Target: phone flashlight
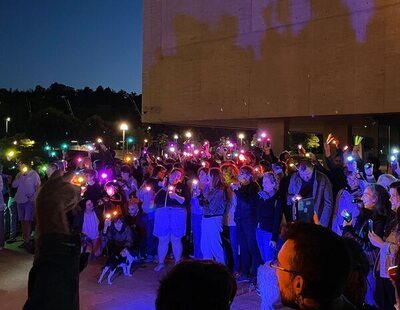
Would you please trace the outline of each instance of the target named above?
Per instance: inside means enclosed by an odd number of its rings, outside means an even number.
[[[369,232],[373,232],[373,221],[370,219],[368,219],[368,226]]]
[[[343,214],[343,219],[348,223],[350,223],[352,219],[352,213],[351,213],[346,210],[345,210]]]

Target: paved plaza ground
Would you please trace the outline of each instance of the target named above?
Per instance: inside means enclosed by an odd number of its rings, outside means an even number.
[[[165,272],[157,273],[153,271],[154,264],[150,264],[139,266],[132,278],[128,278],[121,275],[115,279],[112,287],[105,284],[98,284],[97,281],[101,270],[103,259],[99,259],[98,261],[90,263],[88,267],[82,272],[80,282],[80,309],[87,310],[107,310],[126,309],[149,310],[155,309],[154,302],[159,280]],[[27,282],[28,274],[32,264],[33,256],[16,247],[21,243],[15,243],[0,252],[0,308],[7,310],[21,309],[27,296]],[[260,309],[260,299],[254,291],[249,291],[247,285],[241,285],[239,288],[239,296],[236,297],[232,309],[235,310],[251,310]]]

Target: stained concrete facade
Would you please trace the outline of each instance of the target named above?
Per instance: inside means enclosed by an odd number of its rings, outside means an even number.
[[[277,139],[298,127],[304,131],[313,131],[316,127],[324,136],[330,132],[340,132],[343,141],[356,132],[352,127],[376,126],[370,118],[383,113],[391,115],[400,111],[400,0],[201,0],[144,0],[143,102],[143,121],[153,123],[167,123],[206,126],[220,126],[236,128],[255,128],[266,127]]]

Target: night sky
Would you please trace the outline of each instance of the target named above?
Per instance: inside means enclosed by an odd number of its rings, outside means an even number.
[[[10,88],[23,90],[34,88],[37,84],[47,88],[53,81],[77,88],[89,87],[95,88],[99,85],[117,90],[141,92],[142,32],[142,0],[136,0],[79,0],[60,1],[50,0],[27,1],[23,0],[1,0],[0,5],[0,88]]]

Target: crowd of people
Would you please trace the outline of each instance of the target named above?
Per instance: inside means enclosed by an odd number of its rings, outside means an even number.
[[[282,296],[277,302],[292,308],[324,309],[393,309],[396,303],[395,285],[391,281],[400,243],[400,167],[396,152],[385,174],[381,171],[379,161],[375,158],[362,159],[359,143],[342,149],[330,136],[324,145],[324,157],[319,159],[300,145],[296,154],[285,151],[275,157],[269,138],[248,149],[221,145],[212,149],[209,142],[198,144],[185,144],[181,151],[176,143],[171,143],[163,154],[153,154],[145,144],[138,153],[119,159],[101,143],[96,157],[65,158],[49,165],[46,177],[41,180],[38,173],[26,163],[20,163],[20,171],[15,177],[2,173],[0,184],[3,193],[0,204],[0,248],[4,246],[4,240],[15,242],[17,230],[17,217],[20,222],[23,239],[22,247],[31,252],[38,247],[31,239],[33,228],[36,235],[40,235],[40,229],[35,229],[35,200],[41,184],[53,175],[62,173],[70,176],[71,183],[80,190],[79,208],[71,208],[66,214],[65,225],[71,233],[79,235],[81,248],[90,261],[106,254],[109,263],[115,266],[126,259],[126,250],[137,262],[156,263],[154,271],[159,273],[171,260],[176,266],[177,271],[195,267],[189,265],[178,267],[180,262],[187,259],[204,260],[206,264],[196,272],[213,269],[208,264],[212,260],[225,266],[237,283],[249,283],[257,285],[257,269],[264,264],[278,270],[278,284]],[[160,287],[158,303],[162,304],[162,298],[169,291]],[[236,287],[230,285],[228,300],[232,301]]]

